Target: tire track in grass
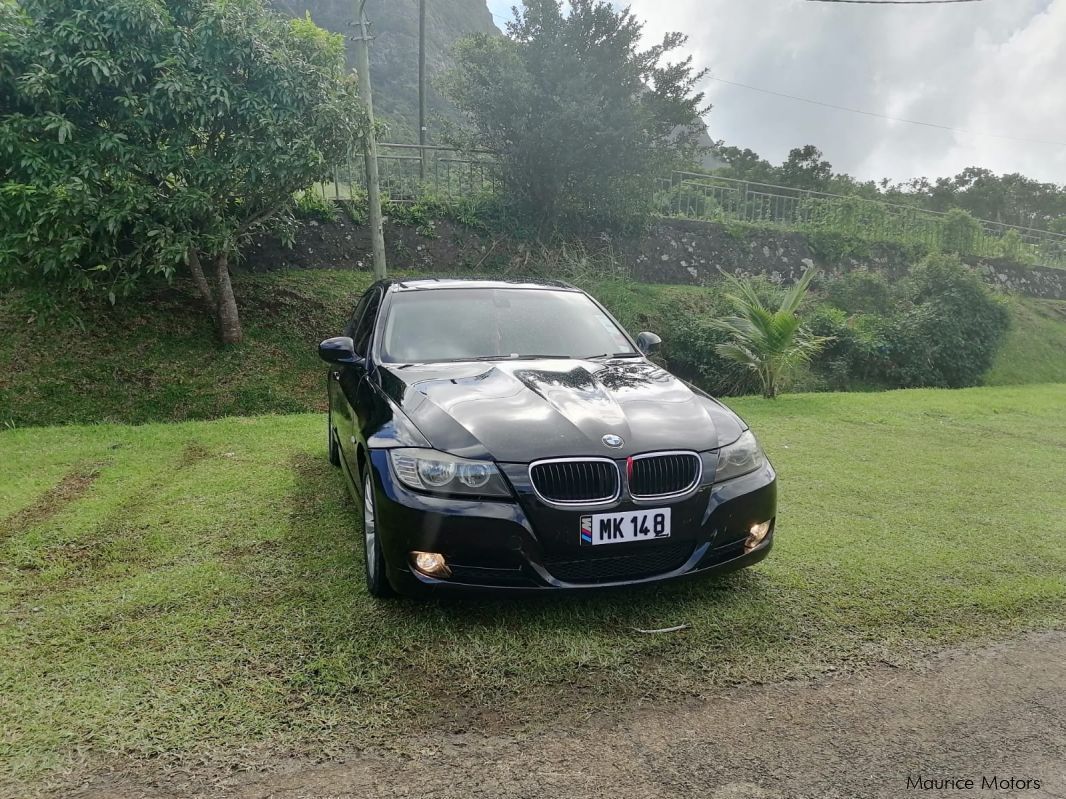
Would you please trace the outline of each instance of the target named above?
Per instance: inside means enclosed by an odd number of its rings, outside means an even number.
[[[47,521],[55,516],[67,506],[76,501],[88,492],[109,462],[103,461],[96,461],[80,464],[70,471],[54,486],[46,491],[28,506],[12,514],[0,522],[0,540],[26,532],[32,527]]]

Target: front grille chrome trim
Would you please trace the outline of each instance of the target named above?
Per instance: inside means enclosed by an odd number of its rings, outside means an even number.
[[[703,460],[700,454],[694,451],[676,450],[674,451],[658,451],[632,456],[634,462],[647,459],[668,456],[685,456],[695,459],[697,465],[694,480],[682,490],[660,494],[638,494],[633,491],[632,484],[628,485],[630,495],[635,501],[644,502],[652,502],[683,497],[689,495],[699,487],[703,476]]]
[[[588,457],[549,458],[534,461],[529,464],[527,472],[533,492],[545,504],[558,507],[569,508],[606,506],[617,502],[621,496],[621,476],[617,462],[609,458],[590,456]],[[614,472],[614,491],[612,495],[594,499],[574,501],[558,500],[544,496],[538,488],[534,475],[535,468],[539,466],[558,463],[605,463],[610,465]]]

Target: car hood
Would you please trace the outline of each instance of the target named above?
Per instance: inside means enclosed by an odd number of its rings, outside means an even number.
[[[605,456],[615,458],[656,450],[705,450],[731,443],[744,431],[743,422],[728,409],[645,359],[618,359],[607,361],[551,360],[434,364],[382,368],[381,387],[435,448],[463,457],[491,458],[501,462],[528,462],[547,457]],[[622,438],[622,447],[609,448],[602,439],[609,434]]]

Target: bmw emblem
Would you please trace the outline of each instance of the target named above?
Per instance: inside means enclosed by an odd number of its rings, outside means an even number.
[[[602,441],[607,447],[614,448],[621,448],[624,442],[622,438],[613,434],[607,434],[602,437]]]

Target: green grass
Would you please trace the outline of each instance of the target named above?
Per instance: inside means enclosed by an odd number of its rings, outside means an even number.
[[[1030,383],[1066,382],[1066,301],[1017,298],[1012,301],[1012,328],[986,379],[987,385],[1014,385]]]
[[[728,686],[851,669],[882,660],[904,662],[927,647],[1066,625],[1066,524],[1061,493],[1066,477],[1066,385],[1015,388],[787,396],[772,404],[752,397],[734,403],[758,432],[781,477],[778,547],[760,567],[721,579],[557,601],[374,602],[363,592],[356,512],[322,453],[323,417],[315,414],[137,426],[80,426],[0,432],[4,466],[0,485],[0,782],[20,796],[52,779],[74,782],[82,769],[111,762],[241,763],[276,752],[329,753],[376,739],[402,746],[404,736],[426,728],[457,730],[494,724],[534,725],[650,699],[700,695]],[[652,637],[633,631],[685,623],[688,630]]]
[[[321,365],[316,352],[318,340],[341,330],[359,297],[372,280],[369,273],[297,270],[259,275],[241,275],[235,282],[247,339],[241,346],[219,349],[209,318],[185,285],[148,291],[142,298],[112,308],[102,305],[82,309],[83,327],[57,320],[30,322],[17,302],[0,302],[0,363],[11,364],[0,373],[0,424],[23,426],[97,422],[133,422],[214,418],[218,416],[300,412],[319,408],[323,398]]]
[[[323,409],[322,370],[315,351],[319,339],[340,332],[359,295],[372,279],[366,272],[298,270],[256,275],[238,275],[235,284],[245,326],[246,343],[224,351],[216,345],[208,317],[185,286],[156,289],[118,307],[94,306],[82,310],[83,327],[54,320],[34,322],[12,297],[0,301],[0,428],[106,422],[180,421],[268,413],[294,413]],[[655,285],[590,278],[581,284],[596,296],[634,333],[648,328],[662,335],[671,367],[687,378],[700,379],[686,363],[701,361],[702,345],[685,326],[690,319],[722,312],[714,294],[700,287]],[[1066,382],[1066,302],[1023,299],[1012,302],[1014,330],[989,379],[994,384]]]

